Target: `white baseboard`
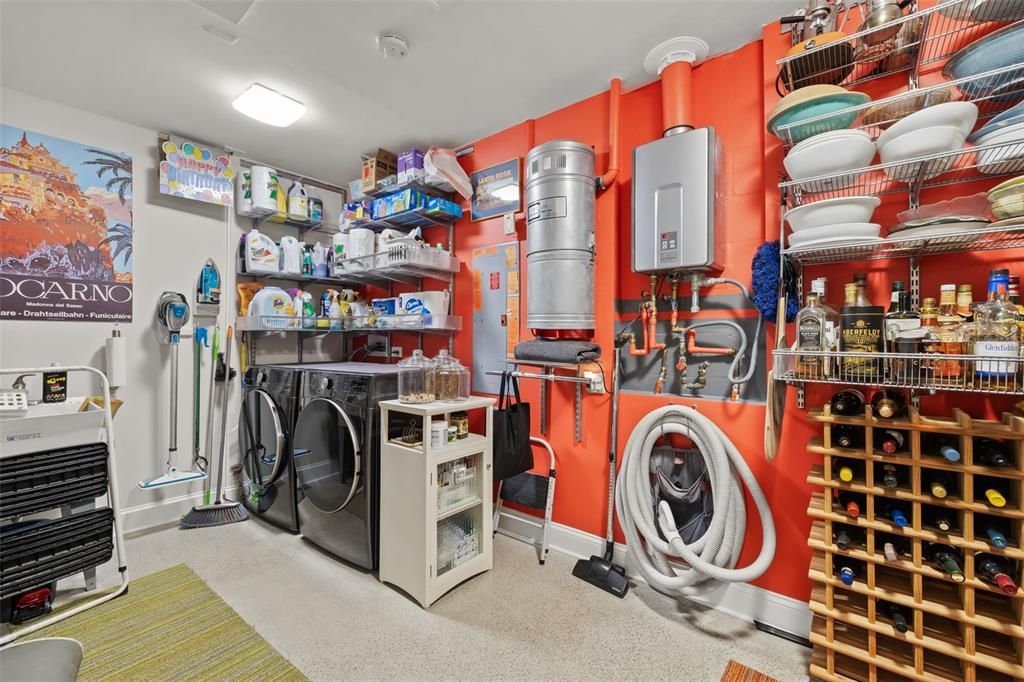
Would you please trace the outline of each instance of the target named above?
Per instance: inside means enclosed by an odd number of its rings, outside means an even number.
[[[121,509],[124,534],[135,533],[171,523],[175,523],[194,506],[201,503],[204,495],[203,491],[198,491],[149,503]],[[227,497],[234,499],[238,487],[233,486],[225,491]]]
[[[699,596],[686,597],[703,605],[750,622],[756,621],[803,638],[809,637],[812,616],[807,603],[745,583],[722,583]],[[601,555],[604,550],[604,539],[564,525],[552,523],[549,539],[550,549],[577,558],[588,558],[592,555]],[[537,517],[503,507],[498,532],[539,547],[541,540],[541,523]],[[629,570],[626,545],[615,543],[614,562],[627,567],[631,579],[643,581],[643,577]]]

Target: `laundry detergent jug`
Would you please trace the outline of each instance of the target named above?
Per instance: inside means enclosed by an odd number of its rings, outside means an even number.
[[[257,318],[260,327],[271,328],[287,328],[293,325],[294,311],[292,299],[287,292],[278,287],[265,287],[255,294],[249,306],[249,318]]]
[[[286,235],[281,237],[280,243],[281,259],[281,271],[286,274],[297,275],[301,274],[302,249],[298,240],[294,236]]]
[[[289,219],[295,221],[305,222],[309,221],[309,204],[308,195],[301,181],[295,179],[290,188],[288,194],[287,214]]]
[[[279,272],[280,258],[278,245],[269,237],[261,233],[254,227],[246,236],[245,247],[245,270],[249,273],[274,273]]]

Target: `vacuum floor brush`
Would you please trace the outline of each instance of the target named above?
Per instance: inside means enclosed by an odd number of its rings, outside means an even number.
[[[246,520],[250,515],[240,502],[227,501],[224,497],[226,466],[226,446],[228,407],[231,375],[231,355],[233,336],[233,328],[229,325],[226,332],[224,386],[221,397],[222,414],[221,425],[221,439],[217,464],[217,479],[216,496],[212,504],[196,506],[181,519],[180,524],[183,528],[195,528],[225,525]]]

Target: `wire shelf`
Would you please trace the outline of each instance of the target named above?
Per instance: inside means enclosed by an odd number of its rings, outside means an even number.
[[[414,180],[403,183],[391,185],[384,187],[377,187],[373,192],[363,192],[368,198],[380,198],[394,194],[408,189],[412,189],[431,196],[447,199],[451,198],[452,192],[444,190],[419,180]]]
[[[986,120],[1024,99],[1024,64],[1014,64],[971,76],[944,82],[828,113],[778,126],[776,132],[787,148],[795,144],[794,133],[802,139],[847,126],[837,125],[836,121],[855,120],[849,127],[867,131],[875,141],[883,131],[899,120],[926,107],[953,100],[976,103],[979,110],[979,121]]]
[[[444,282],[460,270],[460,262],[448,253],[424,246],[399,245],[372,255],[342,261],[335,275],[328,277],[312,277],[281,272],[273,273],[258,273],[238,272],[237,275],[257,279],[277,279],[302,283],[347,286],[359,286],[364,285],[385,286],[390,282],[395,282],[414,285],[421,279],[431,279]]]
[[[405,333],[446,333],[462,330],[462,320],[461,316],[441,315],[400,314],[392,315],[346,316],[339,318],[315,317],[275,316],[270,315],[239,317],[236,322],[238,331],[296,332],[317,333],[390,332]]]
[[[778,185],[786,197],[788,207],[839,197],[866,196],[879,196],[896,193],[909,192],[915,196],[924,189],[974,181],[984,181],[1003,176],[1024,173],[1024,140],[1014,140],[917,157],[908,160],[885,163],[797,180],[787,180]]]
[[[895,387],[931,391],[946,391],[1024,395],[1024,382],[1022,378],[1024,357],[1001,357],[994,359],[984,356],[958,354],[926,353],[869,353],[795,350],[775,350],[773,373],[775,379],[793,383],[805,382]]]
[[[354,222],[351,227],[358,227],[379,231],[390,228],[399,229],[409,229],[419,227],[423,228],[440,226],[447,227],[461,217],[453,215],[440,211],[428,211],[423,207],[412,209],[383,219]]]
[[[892,237],[876,243],[815,247],[794,248],[784,249],[783,255],[796,265],[805,266],[861,261],[916,257],[972,251],[1024,248],[1024,217],[1018,225],[1006,226],[996,230],[984,229],[968,230],[931,237],[915,237],[899,238],[898,233]]]
[[[797,54],[777,60],[780,82],[789,91],[809,85],[829,83],[849,88],[893,73],[910,72],[913,84],[921,67],[946,59],[981,35],[980,25],[987,23],[994,29],[999,25],[989,21],[1010,22],[1024,18],[1024,6],[1014,0],[991,0],[980,4],[975,0],[952,0],[915,12],[909,13],[894,21],[854,33],[841,40],[813,46]],[[844,21],[861,21],[861,5],[857,3],[847,8]]]

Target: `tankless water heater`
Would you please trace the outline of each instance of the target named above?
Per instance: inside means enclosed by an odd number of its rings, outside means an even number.
[[[715,233],[715,221],[719,212],[716,205],[716,178],[718,143],[714,128],[707,127],[669,135],[636,148],[633,153],[632,248],[632,268],[634,272],[680,271],[687,270],[720,270],[722,246]]]

